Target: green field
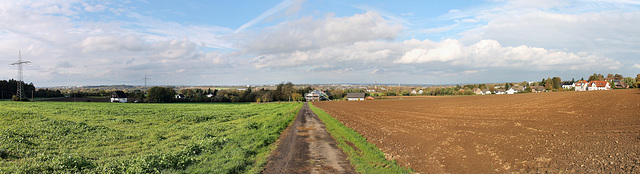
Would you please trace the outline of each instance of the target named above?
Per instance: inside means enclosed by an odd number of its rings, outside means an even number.
[[[277,140],[281,131],[293,120],[302,103],[264,104],[143,104],[43,102],[0,102],[0,173],[164,173],[259,173],[271,149],[269,145]]]

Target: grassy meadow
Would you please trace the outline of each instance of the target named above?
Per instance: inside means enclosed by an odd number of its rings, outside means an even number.
[[[101,103],[37,102],[6,102],[0,102],[0,173],[227,173],[259,173],[271,149],[270,145],[278,139],[279,133],[289,125],[302,105],[301,103],[263,104],[147,104]]]

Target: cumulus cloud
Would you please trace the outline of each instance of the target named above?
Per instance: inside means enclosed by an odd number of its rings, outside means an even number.
[[[245,52],[261,54],[302,51],[312,50],[329,46],[351,44],[359,41],[380,40],[389,40],[394,39],[401,30],[401,26],[387,23],[382,17],[375,12],[367,12],[363,14],[358,14],[348,17],[338,17],[328,16],[322,19],[316,19],[308,17],[293,21],[284,22],[272,27],[267,28],[252,39],[247,41],[243,46]]]
[[[636,64],[638,63],[635,64],[631,67],[635,68],[639,68],[640,70],[640,64]]]
[[[602,69],[618,69],[621,63],[605,57],[593,54],[585,53],[572,53],[560,51],[553,51],[542,48],[532,47],[523,45],[516,47],[502,46],[498,41],[492,40],[482,40],[472,45],[464,46],[459,42],[454,40],[449,39],[436,44],[428,48],[416,48],[404,54],[402,58],[394,61],[394,63],[401,63],[405,64],[418,63],[441,62],[451,62],[451,64],[463,64],[469,67],[493,67],[516,68],[528,68],[538,70],[560,70],[564,69],[575,70],[602,67]]]

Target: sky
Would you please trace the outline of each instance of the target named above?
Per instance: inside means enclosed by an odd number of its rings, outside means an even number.
[[[24,81],[40,87],[88,85],[144,85],[145,74],[149,85],[249,85],[272,84],[288,81],[299,84],[364,83],[415,84],[455,84],[539,81],[543,78],[557,76],[565,80],[585,78],[594,73],[634,76],[640,71],[640,0],[474,0],[377,1],[373,0],[277,0],[248,1],[184,0],[98,0],[94,1],[74,0],[0,0],[0,79],[16,79],[18,67],[10,65],[18,60],[20,51],[22,59],[32,63],[24,65]]]

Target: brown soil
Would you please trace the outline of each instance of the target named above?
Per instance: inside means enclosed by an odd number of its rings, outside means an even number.
[[[355,173],[354,169],[346,158],[347,156],[337,147],[336,142],[325,129],[324,123],[319,120],[316,114],[310,110],[306,102],[299,112],[293,124],[286,129],[281,136],[278,142],[278,147],[269,157],[263,173]]]
[[[399,164],[410,167],[420,173],[510,173],[514,172],[531,173],[557,173],[561,172],[580,173],[640,173],[640,90],[623,90],[576,92],[565,92],[507,95],[498,95],[402,100],[384,100],[353,102],[313,102],[315,106],[319,107],[362,135],[382,150],[388,158],[397,160]]]

